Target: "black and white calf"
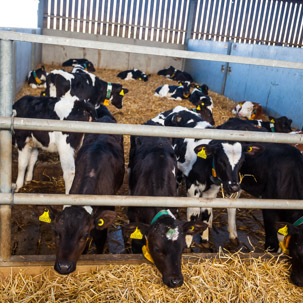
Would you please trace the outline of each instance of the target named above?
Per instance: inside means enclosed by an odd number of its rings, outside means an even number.
[[[114,195],[122,185],[124,174],[124,166],[123,135],[86,134],[82,146],[77,154],[75,166],[75,177],[69,194],[99,195]],[[53,215],[55,219],[54,229],[56,234],[56,255],[55,270],[62,274],[68,274],[75,270],[77,262],[81,254],[87,249],[88,240],[91,236],[96,246],[97,252],[102,254],[107,237],[107,228],[114,220],[116,216],[114,211],[114,207],[89,207],[74,206],[70,207],[65,207],[61,212],[57,212]],[[95,122],[110,123],[115,123],[114,119],[103,110],[101,118],[101,111],[99,111],[99,118]]]
[[[185,175],[187,195],[191,197],[216,198],[216,197],[222,185],[228,195],[240,191],[239,178],[239,172],[246,155],[254,155],[258,149],[258,145],[246,144],[242,144],[239,142],[230,142],[206,139],[178,138],[174,138],[173,144],[177,159],[178,169]],[[197,116],[188,111],[179,111],[168,115],[164,124],[167,126],[175,126],[190,127],[196,129],[202,129],[213,128],[210,124],[201,120],[197,122]],[[187,213],[187,219],[191,220],[200,216],[211,228],[213,216],[212,209],[188,208]],[[232,224],[233,218],[229,216],[228,220],[229,226],[228,225],[229,236],[231,240],[237,240],[237,235],[236,230]],[[203,235],[203,239],[208,240],[207,232]],[[188,246],[192,240],[188,239]]]
[[[46,81],[47,73],[44,66],[42,66],[39,69],[30,71],[28,75],[28,85],[29,85],[33,88],[45,88],[46,86]]]
[[[16,182],[16,192],[24,185],[24,175],[25,177],[25,182],[31,182],[33,175],[33,169],[38,157],[39,149],[51,152],[58,152],[59,154],[65,185],[65,192],[68,194],[73,181],[75,170],[75,166],[74,155],[76,150],[81,146],[84,134],[60,132],[55,131],[53,132],[26,130],[16,130],[13,139],[18,149],[18,174]],[[83,121],[90,121],[96,118],[96,112],[94,107],[88,102],[80,100],[76,97],[67,97],[57,98],[43,97],[25,96],[14,103],[13,107],[14,115],[17,117],[44,119]]]
[[[53,70],[47,77],[47,82],[46,95],[51,97],[72,96],[76,96],[79,98],[87,100],[96,107],[101,104],[108,105],[110,101],[117,108],[122,108],[123,102],[123,96],[129,91],[125,88],[123,88],[121,84],[105,82],[93,74],[88,72],[79,72],[71,73],[60,70]]]
[[[145,82],[149,80],[147,79],[151,76],[146,74],[140,70],[136,69],[132,69],[134,70],[128,70],[120,72],[120,73],[116,76],[124,80],[141,80]]]
[[[188,99],[190,96],[190,82],[186,81],[182,82],[181,81],[179,85],[172,85],[166,84],[157,88],[154,95],[158,97],[165,97],[169,99],[180,100],[184,99]]]
[[[250,122],[256,125],[261,126],[265,128],[269,131],[274,132],[288,133],[292,131],[291,126],[292,120],[287,118],[286,116],[282,116],[278,118],[274,118],[270,116],[269,117],[270,121],[254,120],[250,120]]]
[[[128,216],[131,223],[123,228],[130,233],[133,240],[133,250],[137,248],[136,252],[142,251],[145,257],[149,260],[154,263],[162,275],[163,282],[169,287],[180,287],[183,283],[183,277],[181,271],[181,258],[182,252],[185,247],[185,235],[197,233],[201,232],[207,225],[201,222],[184,222],[177,220],[170,210],[157,207],[128,207]],[[131,195],[144,196],[177,196],[176,181],[176,173],[177,167],[175,154],[171,145],[171,141],[167,138],[147,137],[138,137],[132,136],[129,163],[129,186]],[[149,120],[146,124],[151,125],[159,125]]]
[[[75,67],[77,65],[81,65],[84,69],[85,70],[91,72],[95,72],[95,70],[94,66],[92,62],[86,59],[70,59],[64,62],[63,62],[62,66],[71,66]]]
[[[192,76],[188,73],[177,69],[172,66],[169,67],[169,68],[158,71],[157,75],[161,75],[173,80],[180,81],[187,81],[192,82],[193,80]]]
[[[213,101],[211,97],[207,95],[208,89],[208,88],[195,87],[191,93],[189,99],[189,100],[192,104],[196,106],[196,107],[195,111],[200,114],[203,120],[207,121],[211,124],[213,125],[215,124],[212,113],[213,113]]]

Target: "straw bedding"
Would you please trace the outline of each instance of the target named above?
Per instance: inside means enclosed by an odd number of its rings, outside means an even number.
[[[20,302],[24,303],[35,302],[122,302],[250,302],[302,302],[302,289],[296,287],[288,282],[289,265],[287,260],[273,257],[265,259],[257,258],[242,259],[241,253],[236,253],[232,255],[222,253],[215,259],[199,259],[182,265],[182,270],[184,277],[184,283],[182,287],[174,289],[170,289],[163,284],[159,273],[155,266],[145,263],[138,265],[105,265],[86,273],[74,273],[67,276],[61,276],[48,269],[36,276],[27,276],[21,271],[14,277],[8,277],[0,281],[0,302]]]
[[[0,302],[133,302],[298,302],[302,301],[302,290],[289,282],[289,260],[272,257],[266,259],[256,258],[241,259],[242,253],[238,252],[233,254],[220,251],[215,259],[194,258],[190,261],[183,264],[184,285],[176,289],[169,289],[162,282],[160,274],[153,264],[146,263],[135,265],[100,265],[97,270],[85,273],[74,273],[67,276],[59,276],[52,270],[47,270],[36,276],[27,276],[21,270],[17,275],[6,277],[0,280]],[[157,87],[167,83],[176,84],[164,77],[152,75],[148,82],[134,81],[124,81],[116,77],[119,71],[111,70],[98,70],[95,74],[102,79],[114,83],[122,83],[129,91],[124,98],[123,108],[119,110],[111,105],[108,107],[119,123],[141,124],[154,117],[162,111],[170,109],[178,105],[193,108],[189,101],[177,101],[159,98],[154,96],[154,92]],[[231,110],[236,103],[223,96],[210,91],[210,95],[214,102],[214,118],[217,126],[232,116]],[[57,193],[64,193],[64,184],[61,177],[57,179],[50,176],[49,181],[35,182],[28,186],[24,187],[23,192],[52,192],[46,188],[51,187],[57,188]],[[40,95],[41,90],[33,90],[26,85],[17,95],[17,99],[26,94]],[[39,157],[39,161],[49,160],[55,163],[59,162],[57,155],[41,153]],[[129,136],[124,136],[124,145],[126,166],[128,162]],[[127,195],[128,191],[126,182],[118,194]],[[45,65],[47,71],[62,67]],[[123,217],[119,221],[123,222]]]

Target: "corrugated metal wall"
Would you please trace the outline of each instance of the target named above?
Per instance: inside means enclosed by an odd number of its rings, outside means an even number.
[[[240,43],[277,45],[297,47],[302,47],[303,12],[302,7],[302,1],[296,0],[123,0],[46,0],[44,28],[66,31],[71,31],[102,35],[181,44],[185,44],[185,40],[190,4],[194,11],[193,23],[189,25],[191,29],[191,39],[197,39],[223,41],[233,40]]]

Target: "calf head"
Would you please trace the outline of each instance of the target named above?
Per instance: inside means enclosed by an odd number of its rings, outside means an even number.
[[[205,95],[208,95],[208,91],[209,89],[207,85],[205,84],[200,84],[202,85],[196,84],[191,84],[191,87],[195,89],[197,89],[202,93]]]
[[[292,267],[290,277],[291,282],[298,286],[302,287],[303,285],[303,225],[295,226],[293,224],[287,223],[288,231],[288,236],[290,236],[288,247],[291,260]]]
[[[111,91],[108,84],[107,90],[107,94],[106,99],[108,99],[113,105],[119,109],[121,109],[123,105],[123,98],[126,93],[128,93],[128,89],[124,88],[123,88],[121,84],[117,84],[113,83],[112,85],[111,83]],[[105,102],[104,104],[106,105]]]
[[[209,108],[209,106],[212,106],[212,102],[210,97],[208,96],[201,96],[199,100],[196,104],[196,108],[195,111],[200,115],[203,120],[208,122],[212,125],[216,124],[215,123],[212,112]]]
[[[141,236],[146,238],[146,244],[142,249],[144,256],[150,261],[154,263],[162,275],[162,279],[164,284],[171,288],[180,287],[183,283],[183,276],[181,272],[181,268],[182,252],[186,245],[185,242],[185,236],[189,234],[191,235],[203,232],[207,228],[207,224],[199,221],[184,222],[176,219],[169,211],[161,211],[155,216],[150,225],[141,223],[131,223],[124,228],[129,232],[140,231]]]
[[[63,62],[62,66],[74,66],[79,65],[83,66],[84,69],[91,72],[95,72],[95,70],[94,66],[92,62],[86,59],[70,59],[64,62]]]
[[[292,121],[293,120],[289,119],[285,116],[280,117],[278,118],[274,118],[270,116],[268,117],[273,125],[273,127],[275,132],[288,133],[292,131],[291,127]]]
[[[168,69],[164,69],[157,72],[159,73],[156,74],[161,75],[169,77],[173,77],[174,73],[176,69],[172,66],[171,65]]]
[[[205,159],[210,158],[212,159],[212,172],[211,179],[213,183],[218,185],[222,184],[228,195],[240,191],[239,176],[239,171],[242,165],[245,158],[245,155],[252,156],[263,151],[263,147],[261,145],[253,144],[242,144],[238,142],[227,142],[213,141],[209,144],[203,144],[196,146],[194,150],[198,157]]]
[[[185,98],[185,99],[190,97],[190,81],[179,81],[178,84],[183,87],[183,98]]]
[[[113,211],[107,210],[100,210],[98,207],[93,213],[93,209],[90,207],[70,206],[72,207],[65,207],[62,211],[58,211],[51,207],[38,207],[39,212],[43,214],[38,218],[41,221],[53,224],[53,228],[55,235],[56,257],[54,268],[59,274],[68,274],[72,272],[76,269],[76,264],[80,256],[88,245],[92,229],[102,230],[105,229],[112,224],[117,214]]]

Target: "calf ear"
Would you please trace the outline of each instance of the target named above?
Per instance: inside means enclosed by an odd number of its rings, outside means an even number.
[[[208,224],[205,223],[201,221],[190,221],[188,222],[184,222],[182,228],[183,226],[183,231],[185,234],[192,235],[196,234],[201,233],[208,228]]]
[[[126,88],[122,88],[122,89],[124,93],[125,94],[129,92],[130,91]]]
[[[102,230],[107,228],[115,221],[116,217],[116,212],[114,211],[108,210],[104,210],[99,213],[97,213],[94,217],[94,224],[96,229],[98,230]]]
[[[147,236],[149,229],[150,225],[138,222],[133,222],[123,226],[123,233],[126,238],[128,238],[130,237],[134,239],[140,239],[141,237]],[[141,236],[140,235],[141,233]]]
[[[264,146],[257,144],[242,144],[242,147],[245,154],[249,156],[254,156],[259,154],[263,152],[264,150]]]
[[[215,153],[217,148],[215,144],[214,145],[202,144],[195,147],[194,150],[198,157],[205,159],[210,156],[214,154]]]

